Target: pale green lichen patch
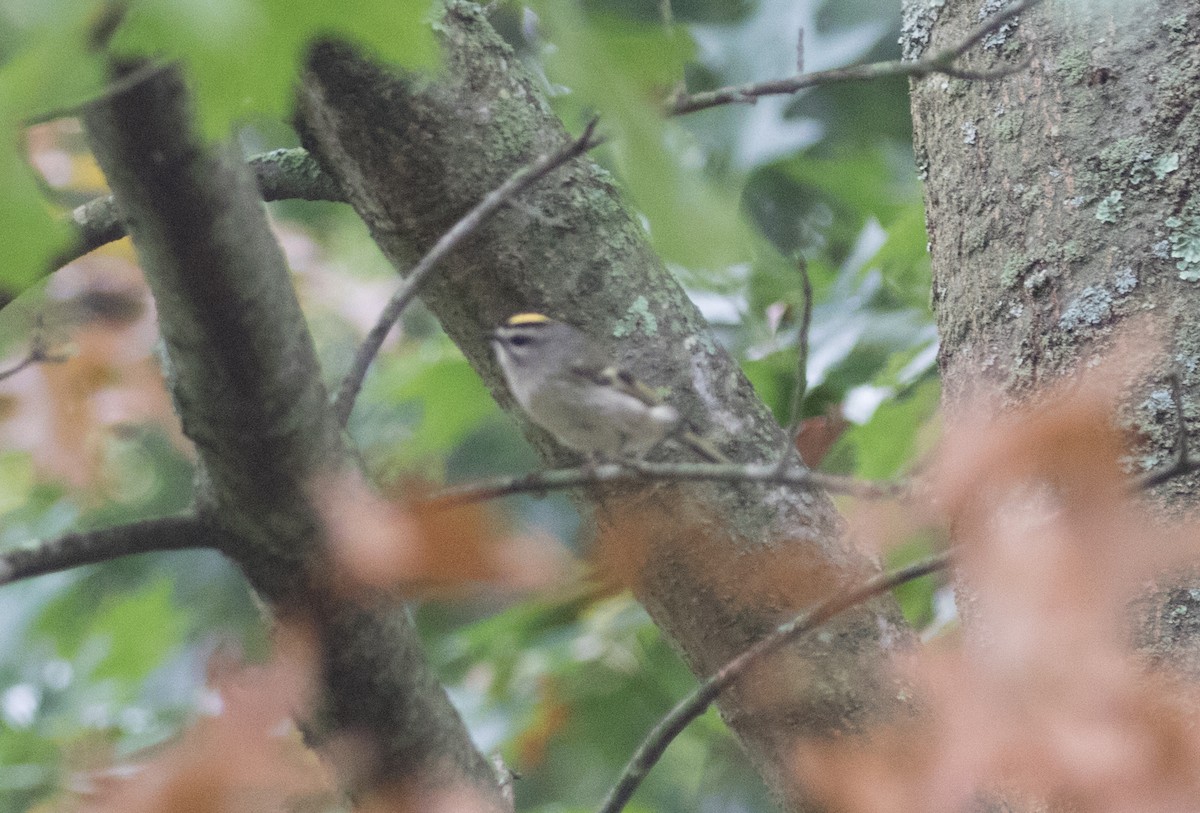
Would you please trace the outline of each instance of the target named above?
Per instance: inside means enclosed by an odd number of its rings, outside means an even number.
[[[1082,328],[1100,325],[1112,316],[1113,296],[1101,286],[1087,286],[1064,310],[1059,320],[1060,327],[1068,332]]]
[[[1000,117],[996,129],[998,138],[1003,141],[1013,141],[1019,136],[1022,130],[1024,121],[1024,113],[1020,110],[1014,110],[1010,111],[1005,111]]]
[[[1091,69],[1091,54],[1089,49],[1081,47],[1066,49],[1060,56],[1058,62],[1058,68],[1067,84],[1080,84],[1086,79]]]
[[[1028,260],[1021,256],[1010,256],[1006,261],[1002,270],[1000,280],[1002,285],[1006,288],[1014,288],[1029,264]]]
[[[1095,217],[1102,222],[1111,224],[1117,222],[1118,216],[1123,213],[1125,207],[1122,201],[1123,193],[1118,190],[1114,190],[1098,204]]]
[[[1114,290],[1120,295],[1126,295],[1132,292],[1136,288],[1138,281],[1136,274],[1131,267],[1127,267],[1118,271],[1115,276]]]
[[[1101,151],[1096,158],[1096,169],[1107,183],[1116,186],[1121,182],[1133,186],[1137,186],[1151,178],[1154,161],[1153,153],[1146,138],[1142,136],[1132,136],[1120,140]]]
[[[657,318],[651,309],[647,298],[640,294],[630,305],[624,318],[619,321],[613,328],[612,335],[617,339],[625,338],[640,331],[648,335],[655,335],[658,331]]]
[[[1180,165],[1179,153],[1173,152],[1159,157],[1154,163],[1152,169],[1157,180],[1162,180],[1170,173],[1178,169]]]
[[[1194,43],[1197,33],[1190,24],[1186,14],[1180,14],[1163,20],[1160,25],[1168,34],[1168,38],[1173,45],[1180,46],[1187,46]]]
[[[1052,267],[1042,267],[1027,276],[1023,284],[1025,289],[1031,294],[1036,294],[1040,291],[1049,287],[1052,280],[1060,276],[1059,271]]]
[[[1171,217],[1164,221],[1169,230],[1168,237],[1171,249],[1170,255],[1178,260],[1175,267],[1180,270],[1179,278],[1186,281],[1200,281],[1200,217],[1193,215],[1185,218]]]
[[[920,58],[930,41],[932,30],[945,4],[945,0],[908,0],[903,5],[903,14],[901,31],[899,41],[902,47],[903,58],[913,60]]]
[[[1089,258],[1089,254],[1077,240],[1069,240],[1061,246],[1061,256],[1064,262],[1071,263],[1075,263],[1084,261]]]

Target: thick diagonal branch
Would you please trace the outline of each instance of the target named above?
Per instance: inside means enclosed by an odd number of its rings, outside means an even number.
[[[363,607],[329,593],[325,585],[321,523],[311,490],[346,464],[347,456],[320,377],[314,349],[281,251],[273,237],[254,181],[234,149],[209,147],[195,135],[182,78],[170,69],[109,96],[87,109],[85,123],[94,151],[124,216],[155,298],[168,364],[168,379],[184,431],[197,447],[200,468],[197,501],[201,515],[227,538],[224,548],[263,596],[283,611],[305,613],[322,634],[325,687],[322,714],[311,714],[307,728],[317,736],[353,737],[369,756],[370,768],[345,775],[362,792],[386,780],[403,782],[413,793],[448,787],[467,790],[497,811],[505,809],[489,765],[474,749],[461,722],[426,661],[417,635],[402,605],[389,601]]]
[[[699,313],[659,260],[608,175],[584,159],[563,168],[496,215],[445,259],[421,296],[503,404],[513,406],[485,339],[493,326],[516,311],[535,310],[569,321],[608,344],[613,357],[644,381],[672,392],[672,403],[734,461],[775,460],[785,436],[734,362],[708,334]],[[540,91],[474,4],[451,0],[441,24],[445,45],[442,77],[436,82],[401,77],[335,42],[313,48],[301,92],[299,127],[306,147],[338,182],[389,260],[404,273],[472,206],[516,168],[563,143],[566,136]],[[843,539],[838,515],[825,493],[762,483],[691,483],[604,485],[586,489],[584,509],[601,532],[624,528],[641,535],[653,523],[653,542],[646,544],[637,595],[698,674],[707,674],[807,603],[806,589],[860,581],[876,567]],[[721,709],[768,783],[797,810],[807,804],[789,768],[794,737],[848,731],[895,710],[903,693],[882,668],[890,649],[908,640],[894,602],[881,597],[839,618],[830,637],[794,643],[776,663],[779,705],[765,710],[760,699],[737,690],[720,698]],[[736,593],[721,582],[723,564],[734,568],[764,551],[786,562],[802,587],[781,602]],[[525,423],[529,437],[552,466],[575,461],[545,433]]]

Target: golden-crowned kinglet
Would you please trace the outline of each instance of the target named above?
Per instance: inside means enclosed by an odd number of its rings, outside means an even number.
[[[538,313],[520,313],[511,317],[491,334],[491,343],[510,390],[532,422],[551,433],[561,445],[596,459],[641,458],[668,436],[674,436],[711,462],[729,462],[704,439],[681,427],[681,415],[628,372],[608,364],[595,342],[581,330]]]

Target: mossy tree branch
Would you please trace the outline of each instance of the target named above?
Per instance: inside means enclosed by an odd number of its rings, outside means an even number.
[[[671,389],[675,404],[734,461],[775,460],[785,436],[737,367],[708,334],[703,319],[653,252],[607,174],[588,161],[577,161],[527,193],[522,206],[505,208],[454,252],[422,291],[422,297],[505,407],[513,407],[485,341],[490,328],[516,311],[537,310],[568,321],[612,343],[614,357],[646,382]],[[445,45],[442,75],[435,82],[396,75],[337,42],[313,47],[301,91],[298,124],[306,147],[338,182],[393,266],[404,272],[470,207],[512,171],[567,139],[535,84],[474,4],[451,1],[439,26]],[[823,575],[810,586],[827,594],[831,583],[858,583],[876,567],[843,540],[841,520],[825,494],[759,483],[718,484],[697,482],[635,487],[604,484],[588,488],[584,508],[601,532],[645,511],[660,519],[638,590],[639,597],[697,674],[708,674],[805,605],[810,596],[795,594],[782,606],[726,592],[715,582],[711,563],[693,554],[698,544],[731,561],[763,549],[784,555],[803,572]],[[780,685],[796,687],[785,702],[766,712],[749,693],[731,691],[717,702],[769,785],[794,810],[807,805],[788,768],[795,737],[853,730],[895,710],[900,689],[882,668],[890,650],[910,639],[893,601],[883,596],[839,618],[828,638],[796,641],[764,670],[776,670]],[[576,461],[543,433],[523,423],[533,443],[551,466]],[[698,516],[721,518],[704,526],[702,540],[693,536]],[[800,670],[810,677],[800,685],[793,678]]]
[[[281,250],[274,240],[254,181],[235,150],[204,145],[195,134],[183,81],[176,69],[157,72],[88,107],[84,119],[91,144],[124,216],[155,299],[167,356],[169,385],[186,435],[196,444],[199,460],[196,502],[200,516],[225,538],[224,551],[236,561],[256,589],[281,612],[301,612],[321,632],[324,687],[322,713],[311,716],[307,727],[317,735],[356,736],[373,758],[369,774],[356,765],[354,790],[367,790],[385,780],[402,782],[412,791],[468,787],[497,810],[505,809],[490,766],[477,752],[427,662],[405,608],[392,600],[361,606],[330,594],[325,588],[321,525],[310,491],[320,479],[346,465],[347,455],[321,380],[314,351]]]

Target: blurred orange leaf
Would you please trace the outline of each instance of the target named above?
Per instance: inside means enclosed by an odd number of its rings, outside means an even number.
[[[152,302],[138,267],[108,251],[94,254],[57,272],[50,285],[51,302],[39,316],[45,320],[44,332],[52,353],[66,355],[65,361],[35,365],[0,383],[0,397],[6,405],[0,435],[6,447],[30,451],[38,470],[96,499],[106,494],[107,441],[111,432],[131,424],[153,424],[163,429],[181,450],[191,449],[183,437],[166,390],[155,351],[158,334]]]
[[[1072,811],[1121,812],[1191,809],[1200,791],[1200,693],[1164,671],[1151,675],[1128,649],[1128,605],[1158,572],[1196,557],[1196,525],[1168,527],[1148,514],[1119,464],[1128,442],[1112,421],[1129,366],[1106,365],[1085,378],[1064,383],[1030,407],[996,419],[983,409],[949,427],[933,480],[934,499],[955,539],[959,577],[967,585],[958,602],[970,632],[963,643],[913,655],[905,666],[922,690],[919,718],[860,739],[806,744],[797,749],[797,769],[816,794],[835,811],[956,811],[970,808],[985,793],[1002,788],[1006,798],[1050,801]]]
[[[334,563],[335,588],[343,592],[395,589],[411,596],[452,595],[483,585],[511,590],[531,590],[562,582],[572,571],[570,559],[561,546],[547,535],[510,536],[498,516],[483,505],[466,505],[447,510],[434,508],[420,501],[429,487],[412,481],[394,486],[395,499],[376,493],[357,472],[344,471],[319,479],[311,489],[326,530]]]
[[[329,770],[305,745],[292,720],[293,714],[309,705],[315,662],[311,637],[303,628],[282,626],[277,630],[275,654],[269,664],[247,667],[221,651],[209,663],[209,699],[203,712],[177,740],[160,748],[151,757],[79,778],[89,786],[77,795],[73,813],[177,813],[261,813],[265,811],[292,811],[305,804],[310,810],[330,807],[339,799]]]

